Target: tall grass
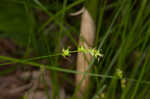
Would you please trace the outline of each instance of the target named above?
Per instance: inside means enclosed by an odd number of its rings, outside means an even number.
[[[61,67],[59,62],[62,58],[60,48],[61,42],[63,38],[67,36],[72,44],[78,48],[78,45],[74,35],[78,36],[80,27],[80,19],[72,16],[68,16],[70,12],[77,10],[75,7],[82,6],[85,2],[85,0],[77,0],[70,2],[70,0],[51,0],[42,1],[38,0],[32,0],[34,1],[26,0],[0,0],[0,14],[1,12],[0,21],[0,38],[10,38],[16,41],[17,44],[23,48],[26,48],[26,51],[22,55],[22,59],[13,57],[9,57],[0,55],[0,59],[4,61],[9,61],[9,63],[0,64],[0,66],[6,66],[6,64],[22,64],[22,66],[30,65],[35,66],[40,68],[44,68],[52,72],[52,82],[53,98],[56,99],[57,98],[60,87],[58,76],[60,72],[64,72],[68,78],[70,74],[79,74],[90,75],[92,84],[91,85],[93,89],[90,92],[89,99],[97,99],[101,98],[110,99],[150,99],[150,79],[149,81],[150,73],[149,74],[150,67],[150,18],[149,20],[150,12],[150,4],[149,0],[121,0],[106,2],[108,1],[102,0],[99,3],[99,7],[98,11],[94,12],[96,16],[97,20],[95,48],[98,48],[105,55],[99,62],[94,59],[91,62],[89,69],[92,69],[92,73],[84,73],[78,72],[73,69],[69,69]],[[41,64],[34,60],[30,59],[30,52],[34,52],[37,56],[31,58],[44,59],[48,59],[48,64]],[[40,17],[35,14],[36,10],[45,14],[48,18],[44,21],[40,22]],[[123,78],[118,78],[116,75],[116,70],[119,69],[123,72]],[[125,87],[123,89],[121,86],[121,80],[126,79]],[[72,68],[74,68],[74,64],[72,64]],[[53,6],[56,7],[53,10]],[[67,21],[69,20],[73,22]]]

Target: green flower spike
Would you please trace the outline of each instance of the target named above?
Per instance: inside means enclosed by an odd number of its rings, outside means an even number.
[[[89,49],[89,53],[97,59],[99,60],[100,57],[103,57],[103,53],[102,55],[99,50],[95,49],[91,49],[90,51]]]
[[[86,49],[82,46],[78,47],[78,50],[76,51],[80,52],[84,52],[85,50]]]
[[[116,70],[116,74],[121,80],[123,78],[123,74],[122,70],[118,69]]]
[[[99,62],[99,58],[104,56],[102,55],[104,54],[101,54],[99,50],[95,49],[86,49],[82,46],[80,46],[77,51],[79,52],[88,53],[90,54],[97,59],[98,59]]]
[[[126,79],[124,77],[121,81],[121,87],[124,88],[126,87]]]
[[[80,46],[77,51],[80,52],[87,53],[88,51],[82,46]]]
[[[100,93],[102,94],[100,95],[102,99],[104,99],[105,95],[104,93]]]
[[[62,56],[64,57],[72,55],[70,53],[70,52],[69,48],[65,49],[63,47],[62,52]]]

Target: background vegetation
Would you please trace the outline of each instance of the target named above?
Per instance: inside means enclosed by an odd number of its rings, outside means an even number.
[[[59,89],[64,88],[66,95],[70,97],[70,98],[74,98],[74,92],[75,88],[74,79],[74,75],[79,74],[75,69],[76,63],[76,53],[74,53],[69,57],[65,58],[61,56],[62,48],[70,47],[70,50],[76,50],[78,47],[78,39],[80,31],[80,15],[76,16],[72,16],[68,15],[72,12],[75,12],[81,9],[85,3],[85,0],[0,0],[0,67],[0,73],[1,77],[5,77],[11,75],[20,69],[22,72],[38,70],[39,68],[50,71],[51,85],[53,99],[58,99],[59,95]],[[91,79],[91,85],[92,89],[90,90],[89,99],[99,99],[103,98],[108,99],[149,99],[150,97],[150,51],[150,0],[99,0],[99,9],[93,13],[97,13],[96,20],[96,35],[94,47],[95,48],[99,49],[104,56],[100,61],[95,60],[91,61],[92,65],[90,69],[92,69],[92,73],[83,73],[86,75],[90,75]],[[117,77],[117,70],[120,70],[122,76]],[[46,91],[48,93],[47,87],[44,87],[44,91],[47,96]],[[24,91],[22,95],[25,99],[25,93],[28,91]],[[1,42],[5,41],[3,44]],[[5,81],[0,81],[3,83]],[[45,86],[48,84],[44,84]]]

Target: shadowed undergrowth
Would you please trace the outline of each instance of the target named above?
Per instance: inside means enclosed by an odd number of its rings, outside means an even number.
[[[95,44],[94,48],[99,50],[103,54],[103,58],[100,58],[100,60],[95,59],[91,60],[91,63],[89,67],[92,71],[91,73],[82,73],[75,70],[77,49],[78,49],[78,39],[80,31],[80,15],[76,16],[70,16],[69,13],[78,11],[84,4],[86,0],[16,0],[0,0],[0,39],[11,39],[17,47],[13,54],[6,51],[7,56],[2,53],[4,49],[2,43],[0,46],[0,68],[4,67],[8,67],[4,71],[0,70],[2,76],[9,74],[9,72],[16,70],[18,67],[24,69],[28,66],[35,67],[48,70],[51,74],[53,99],[58,99],[58,93],[62,86],[63,86],[66,92],[66,95],[70,96],[70,98],[74,98],[74,81],[72,80],[72,76],[79,74],[89,75],[91,79],[91,85],[92,89],[90,91],[89,99],[102,99],[100,98],[109,99],[150,99],[150,83],[149,79],[150,75],[150,20],[149,18],[150,14],[150,4],[149,0],[123,0],[109,1],[101,0],[99,3],[99,9],[94,13],[97,13],[96,29],[96,33]],[[62,49],[70,47],[69,51],[73,51],[69,57],[62,57]],[[71,86],[72,88],[69,93],[64,86],[65,83]],[[60,75],[63,80],[62,85],[59,80]],[[13,65],[13,68],[7,65]]]

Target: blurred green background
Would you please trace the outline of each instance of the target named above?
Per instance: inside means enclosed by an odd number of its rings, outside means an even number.
[[[99,49],[104,56],[100,61],[94,60],[90,69],[92,69],[91,76],[91,85],[92,89],[90,90],[89,99],[149,99],[150,97],[150,28],[150,0],[81,0],[0,0],[0,67],[1,77],[8,76],[12,74],[17,70],[21,68],[22,72],[34,70],[39,68],[30,68],[28,69],[27,65],[39,67],[44,66],[51,72],[50,78],[51,78],[53,99],[58,99],[59,95],[59,90],[63,87],[67,96],[74,99],[74,92],[75,88],[74,79],[75,74],[79,73],[75,71],[76,61],[76,53],[72,54],[68,59],[63,58],[59,53],[61,53],[62,48],[70,47],[71,50],[76,50],[78,46],[78,40],[80,32],[81,15],[74,16],[70,16],[69,13],[75,12],[79,10],[84,6],[89,10],[91,14],[94,18],[96,26],[96,36],[95,40],[94,47],[95,48]],[[116,70],[119,69],[123,72],[123,78],[120,79],[116,77]],[[125,88],[121,87],[121,80],[126,79]],[[91,2],[97,2],[98,7],[93,6]],[[27,59],[31,59],[31,61],[23,61]],[[46,86],[44,91],[48,93]],[[12,51],[12,46],[15,50]],[[24,91],[22,97],[23,97],[25,93]],[[6,41],[10,43],[8,45]],[[60,84],[60,78],[62,81]],[[95,10],[90,10],[92,8]],[[13,65],[13,67],[8,65]],[[48,99],[48,94],[46,94]]]

